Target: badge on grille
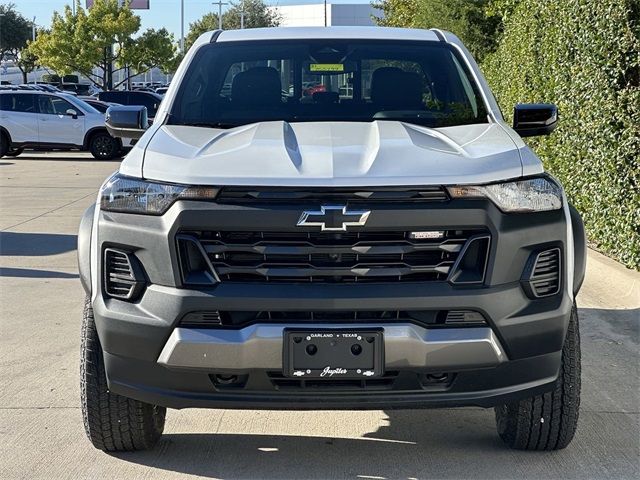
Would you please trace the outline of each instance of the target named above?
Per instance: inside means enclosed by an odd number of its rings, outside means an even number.
[[[329,206],[322,206],[319,211],[304,211],[298,221],[296,226],[307,226],[320,227],[321,231],[346,231],[347,227],[358,226],[364,226],[371,212],[366,210],[347,210],[347,206],[340,206],[333,205]]]

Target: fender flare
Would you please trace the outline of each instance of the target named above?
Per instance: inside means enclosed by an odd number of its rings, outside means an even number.
[[[94,214],[96,206],[94,203],[84,213],[81,220],[77,240],[78,268],[81,283],[87,295],[91,295],[91,239],[93,227]]]
[[[585,277],[586,269],[587,246],[586,235],[583,221],[579,213],[573,205],[569,204],[569,208],[574,242],[574,265],[573,288],[574,295],[577,295],[581,287]]]
[[[8,130],[4,127],[0,126],[0,133],[5,134],[8,140],[8,141],[10,147],[12,143],[12,139],[10,134]]]

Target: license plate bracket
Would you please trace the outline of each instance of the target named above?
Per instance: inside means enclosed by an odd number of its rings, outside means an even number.
[[[284,375],[291,378],[336,380],[357,378],[362,379],[375,378],[383,375],[384,363],[384,346],[383,333],[380,329],[284,329],[284,348],[283,357]]]

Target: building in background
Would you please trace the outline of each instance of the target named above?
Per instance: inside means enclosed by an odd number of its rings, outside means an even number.
[[[369,26],[376,24],[371,16],[381,16],[382,12],[368,4],[334,4],[327,2],[325,11],[325,6],[324,1],[313,4],[287,5],[269,7],[279,13],[281,17],[281,22],[280,26],[286,27],[309,26]],[[325,13],[326,11],[326,24],[325,21]]]

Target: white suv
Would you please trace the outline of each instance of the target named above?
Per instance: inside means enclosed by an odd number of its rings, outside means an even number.
[[[127,141],[114,138],[108,133],[105,127],[104,115],[85,102],[70,95],[62,93],[57,94],[38,91],[0,91],[0,156],[16,156],[22,153],[24,148],[44,148],[89,150],[96,159],[109,160],[119,155]]]

